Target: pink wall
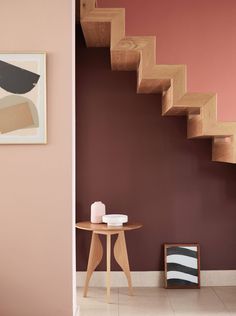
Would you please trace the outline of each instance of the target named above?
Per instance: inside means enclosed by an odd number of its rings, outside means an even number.
[[[192,92],[218,92],[218,115],[220,120],[236,120],[236,97],[235,92],[236,70],[236,24],[235,20],[236,14],[236,0],[169,0],[137,0],[133,1],[121,0],[97,0],[100,7],[122,7],[126,8],[126,31],[127,35],[157,35],[157,63],[173,64],[178,63],[188,65],[188,90]]]
[[[72,114],[72,12],[71,0],[60,0],[60,6],[57,0],[20,0],[1,1],[0,19],[1,35],[1,51],[46,51],[48,57],[47,61],[48,123],[48,145],[0,145],[0,169],[1,179],[0,190],[1,194],[0,203],[1,220],[0,239],[0,316],[72,316],[72,234],[71,230],[72,220]]]

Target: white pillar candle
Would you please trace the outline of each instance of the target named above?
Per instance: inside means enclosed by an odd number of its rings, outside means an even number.
[[[95,201],[91,206],[91,223],[102,223],[102,216],[106,214],[105,204],[104,204],[100,201]]]

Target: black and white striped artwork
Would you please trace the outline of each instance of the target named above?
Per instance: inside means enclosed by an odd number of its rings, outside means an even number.
[[[199,244],[165,244],[165,284],[167,288],[200,288],[200,270],[199,263],[200,265],[199,254]]]

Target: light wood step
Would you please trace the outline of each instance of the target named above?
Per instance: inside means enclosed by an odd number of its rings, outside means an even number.
[[[86,44],[89,47],[112,47],[116,45],[125,35],[125,9],[111,9],[107,10],[101,9],[92,10],[85,16],[81,20],[81,24],[85,38]]]
[[[214,161],[232,163],[236,163],[236,141],[235,136],[230,136],[232,137],[214,137],[214,139],[212,145],[212,160]]]
[[[128,71],[133,70],[137,70],[140,65],[140,61],[142,63],[142,67],[148,68],[152,68],[155,64],[156,54],[156,37],[152,36],[141,36],[139,37],[125,37],[120,40],[117,44],[111,51],[111,64],[113,70],[126,70]]]
[[[138,93],[152,93],[163,92],[163,98],[162,113],[166,115],[168,111],[173,104],[175,102],[186,93],[186,65],[154,65],[152,69],[142,70],[144,71],[139,71],[138,78]]]

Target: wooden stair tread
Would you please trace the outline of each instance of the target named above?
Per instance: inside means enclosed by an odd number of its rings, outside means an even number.
[[[187,115],[188,129],[188,138],[209,137],[213,139],[212,144],[212,160],[231,163],[236,163],[236,122],[219,122],[217,119],[217,95],[214,93],[188,93],[186,89],[186,65],[156,65],[156,37],[152,36],[125,36],[125,10],[122,8],[96,8],[96,0],[81,0],[80,15],[80,19],[86,42],[88,47],[110,47],[111,53],[111,64],[113,70],[137,70],[137,93],[162,93],[162,115]]]
[[[187,93],[175,103],[175,106],[179,105],[182,106],[182,105],[187,106],[200,107],[204,105],[212,99],[215,95],[215,93]]]
[[[158,65],[154,65],[154,67],[146,73],[145,72],[145,77],[152,79],[156,79],[160,78],[165,79],[169,79],[174,78],[179,71],[185,71],[186,66],[184,65],[170,65],[160,64]]]
[[[171,89],[172,97],[168,106],[165,106],[165,109],[163,113],[167,111],[167,108],[171,105],[183,95],[186,91],[186,65],[154,65],[152,68],[142,72],[138,78],[139,90],[138,88],[139,93],[148,93],[148,89],[146,88],[147,82],[151,85],[159,87],[162,87],[162,91],[167,91],[165,90]],[[152,92],[155,91],[153,86]],[[146,82],[146,85],[143,83]]]
[[[179,99],[174,104],[171,109],[170,113],[173,115],[181,115],[196,114],[200,114],[200,111],[201,107],[211,100],[214,96],[216,94],[210,93],[186,93]]]
[[[140,36],[142,37],[134,36],[129,36],[131,37],[126,37],[120,40],[117,44],[113,49],[114,50],[122,51],[125,50],[139,50],[145,48],[145,46],[151,43],[152,44],[155,46],[156,44],[156,37],[152,36]]]
[[[89,12],[89,14],[82,18],[81,22],[102,22],[112,21],[112,19],[118,15],[123,14],[124,14],[124,9],[116,9],[108,11],[104,10],[100,11],[101,10],[97,9]]]

